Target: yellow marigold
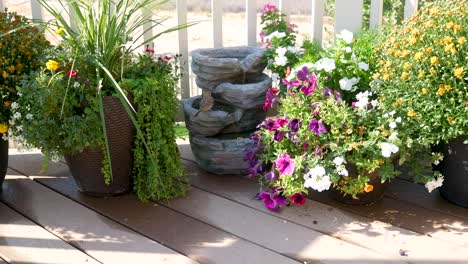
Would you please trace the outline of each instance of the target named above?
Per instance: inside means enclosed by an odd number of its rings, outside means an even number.
[[[456,50],[453,43],[449,44],[444,47],[444,49],[446,52],[451,52],[453,54],[457,53],[456,52]]]
[[[15,69],[15,66],[14,65],[10,65],[12,66],[8,67],[8,70],[10,73],[14,73]]]
[[[460,68],[455,68],[454,71],[454,76],[457,78],[462,79],[464,75],[464,68],[462,67],[458,67]]]
[[[52,71],[54,71],[58,69],[59,65],[60,64],[56,61],[52,60],[48,60],[48,62],[46,64],[46,68]]]
[[[431,75],[435,75],[436,73],[436,72],[433,67],[432,69],[431,67],[430,72]]]
[[[438,9],[436,7],[432,7],[434,8],[429,9],[429,14],[434,17],[435,15],[436,17],[439,13]]]
[[[457,24],[456,23],[453,27],[454,32],[457,33],[461,31],[461,25]]]
[[[447,36],[443,38],[443,42],[446,44],[448,44],[452,43],[453,39],[451,36]]]
[[[414,60],[419,61],[422,59],[423,55],[423,53],[421,52],[417,52],[414,56]]]
[[[451,20],[450,22],[446,23],[445,27],[447,28],[445,29],[449,29],[453,28],[454,24]]]
[[[409,73],[408,72],[404,72],[401,74],[401,78],[406,79],[409,77]]]
[[[418,33],[420,33],[418,29],[414,29],[411,31],[411,35],[415,37],[416,36],[420,34]]]
[[[411,37],[409,41],[410,44],[413,45],[417,44],[418,41],[417,41],[416,37]]]
[[[386,62],[384,60],[380,60],[379,63],[380,65],[384,65]]]
[[[439,63],[439,59],[435,56],[431,57],[430,61],[432,65],[437,65]]]
[[[403,65],[403,67],[405,70],[409,70],[411,67],[411,63],[407,62],[406,61]]]
[[[5,78],[5,79],[9,76],[8,72],[4,71],[2,73],[3,78]]]
[[[393,50],[392,49],[388,49],[386,53],[388,54],[386,55],[392,55],[393,54]]]
[[[388,61],[385,63],[385,67],[389,67],[393,64],[392,63],[391,61]]]
[[[8,130],[8,125],[6,124],[0,124],[0,134],[5,134]]]
[[[406,57],[409,56],[410,52],[409,50],[404,50],[402,53],[402,57]]]
[[[11,107],[12,102],[10,101],[5,101],[4,104],[4,106],[8,108]]]
[[[55,32],[56,34],[61,35],[63,34],[64,30],[64,29],[65,28],[62,27],[58,28]]]
[[[402,56],[402,52],[398,50],[396,50],[394,54],[395,57],[398,58]]]
[[[374,73],[372,76],[373,79],[378,79],[380,77],[380,73]]]
[[[424,24],[426,28],[430,28],[433,27],[433,22],[431,21],[426,21],[428,22],[424,22],[426,23]]]
[[[428,55],[431,55],[433,51],[433,48],[432,47],[428,47],[425,49],[425,53]]]
[[[428,93],[429,95],[429,90],[426,88],[422,88],[421,91],[422,93],[427,95]]]
[[[383,75],[382,79],[386,81],[390,80],[390,75],[387,73]]]
[[[409,118],[410,117],[414,117],[418,114],[412,109],[410,109],[407,114]]]
[[[438,89],[437,93],[439,96],[443,96],[445,93],[445,89],[443,85],[440,85]]]
[[[450,91],[452,89],[450,85],[449,84],[445,84],[447,85],[444,85],[444,89],[447,91]]]
[[[424,78],[425,76],[425,72],[421,70],[420,72],[419,70],[418,77],[419,78]]]
[[[396,50],[397,49],[400,47],[400,44],[398,43],[394,43],[393,46]]]
[[[403,103],[404,101],[404,99],[402,98],[398,98],[396,101],[397,104],[399,105]]]
[[[373,185],[369,184],[366,184],[364,188],[364,192],[368,193],[373,191],[374,188]]]
[[[457,39],[457,43],[461,45],[463,45],[466,41],[465,37],[460,37]]]

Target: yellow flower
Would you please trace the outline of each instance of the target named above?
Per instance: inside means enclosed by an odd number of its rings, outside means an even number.
[[[401,57],[407,57],[410,53],[410,51],[408,50],[404,50],[401,55],[403,56]]]
[[[393,50],[392,49],[388,49],[387,51],[387,55],[392,55],[393,54]]]
[[[444,47],[444,49],[446,52],[451,52],[453,54],[457,53],[456,52],[456,50],[453,43],[449,44]]]
[[[400,78],[407,79],[409,76],[408,72],[403,72],[401,76],[402,77]]]
[[[454,118],[452,116],[448,116],[450,117],[447,117],[447,120],[451,125],[453,121],[454,123]]]
[[[410,117],[414,117],[418,114],[412,109],[410,109],[407,114],[409,118]]]
[[[427,94],[425,95],[429,94],[429,90],[426,88],[422,88],[421,90],[423,94]]]
[[[424,78],[425,74],[424,71],[420,70],[422,71],[419,71],[418,76],[418,78]]]
[[[5,107],[9,108],[11,106],[12,102],[10,101],[5,101],[4,104]]]
[[[403,67],[405,70],[409,70],[411,68],[411,64],[409,62],[405,62],[403,65]]]
[[[438,89],[437,93],[439,96],[443,96],[445,93],[445,89],[443,85],[440,85]]]
[[[52,71],[54,71],[58,69],[59,65],[60,64],[56,61],[52,60],[48,60],[48,62],[46,64],[46,68]]]
[[[379,73],[375,73],[372,75],[373,79],[377,79],[381,76],[380,75]]]
[[[466,41],[465,37],[460,37],[457,39],[457,43],[461,45],[463,45]]]
[[[461,31],[461,25],[457,24],[456,23],[453,27],[454,32],[457,33]]]
[[[462,79],[464,75],[464,68],[462,67],[458,67],[460,68],[455,68],[454,70],[454,74],[456,78]]]
[[[446,91],[450,91],[451,90],[451,86],[447,84],[445,86],[444,84],[444,88]]]
[[[431,67],[430,72],[431,75],[435,75],[436,73],[436,72],[433,67],[432,69]]]
[[[6,124],[0,124],[0,134],[5,134],[8,130],[8,125]]]
[[[63,34],[64,30],[64,29],[65,28],[62,27],[58,28],[55,32],[56,34],[61,35]]]
[[[423,55],[423,53],[421,52],[417,52],[414,56],[414,60],[418,61],[422,59]]]
[[[12,66],[8,67],[8,70],[10,73],[14,73],[15,69],[15,66],[14,65],[10,65]]]
[[[409,42],[412,46],[413,45],[417,44],[418,41],[417,40],[415,37],[411,37]]]
[[[450,21],[451,22],[446,23],[446,29],[450,29],[453,28],[454,24],[454,23]]]
[[[385,67],[390,67],[392,63],[391,61],[387,61],[385,64]]]
[[[428,55],[431,55],[433,51],[433,48],[429,47],[425,49],[425,53]]]
[[[404,101],[404,99],[402,98],[398,98],[396,102],[397,105],[399,105],[403,103]]]
[[[9,76],[8,72],[4,71],[2,73],[3,78],[5,78],[5,79]]]
[[[445,44],[449,44],[452,43],[453,39],[451,36],[448,36],[444,37],[443,41]]]
[[[382,79],[386,81],[388,81],[390,79],[390,75],[387,73],[385,74],[384,74]]]
[[[431,57],[430,61],[432,65],[437,65],[439,63],[439,59],[437,57],[433,56],[434,57]]]
[[[369,184],[366,184],[364,188],[364,192],[368,193],[372,191],[373,191],[374,188],[373,185]]]

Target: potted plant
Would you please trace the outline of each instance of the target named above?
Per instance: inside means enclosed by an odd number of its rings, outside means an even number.
[[[12,108],[16,107],[17,92],[17,88],[29,73],[38,68],[40,64],[39,57],[43,49],[50,45],[42,33],[26,18],[6,10],[0,12],[0,188],[2,184],[6,173],[8,162],[8,133],[10,125],[10,119],[12,115]]]
[[[80,190],[91,195],[113,195],[130,190],[133,157],[137,156],[133,182],[143,182],[134,186],[141,200],[153,199],[167,199],[184,193],[184,185],[179,180],[182,175],[180,162],[168,162],[168,156],[171,160],[177,155],[172,123],[177,104],[175,100],[175,77],[170,63],[162,64],[153,56],[154,51],[146,48],[147,55],[137,58],[132,54],[163,33],[173,31],[188,25],[168,29],[138,44],[138,31],[144,24],[153,22],[152,11],[166,1],[141,0],[137,1],[124,0],[115,5],[109,0],[100,1],[95,4],[91,1],[58,1],[58,9],[46,1],[40,1],[44,8],[55,17],[55,32],[61,39],[60,44],[47,52],[44,57],[44,68],[28,83],[21,88],[23,96],[18,99],[17,113],[21,113],[15,121],[23,127],[22,131],[16,130],[17,135],[22,135],[26,146],[40,148],[46,157],[45,166],[49,159],[64,155]],[[71,9],[75,13],[70,24],[62,15],[62,11]],[[158,104],[163,104],[167,109],[151,120],[148,115],[158,110]],[[165,95],[151,99],[155,101],[151,105],[141,94],[147,95],[151,93]],[[165,126],[156,127],[156,122],[162,122]],[[135,138],[138,142],[132,153]],[[141,179],[144,170],[146,178]],[[24,116],[27,111],[31,115]]]
[[[466,141],[468,132],[467,75],[467,30],[465,26],[468,21],[467,13],[468,9],[466,1],[451,1],[436,1],[429,3],[413,17],[402,24],[392,29],[388,34],[385,41],[376,49],[376,58],[379,62],[373,85],[374,91],[381,95],[383,107],[396,111],[398,115],[402,116],[405,127],[401,132],[401,137],[405,142],[425,148],[431,153],[430,146],[442,145],[439,149],[443,151],[445,158],[438,167],[444,176],[426,185],[431,190],[443,184],[441,190],[442,196],[457,204],[468,207],[468,181],[467,150],[468,146]]]

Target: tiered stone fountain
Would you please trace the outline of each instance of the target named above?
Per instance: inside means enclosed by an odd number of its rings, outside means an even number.
[[[265,119],[266,114],[262,109],[267,91],[271,86],[271,79],[266,75],[262,73],[267,64],[263,60],[263,49],[254,47],[231,47],[233,48],[199,49],[192,52],[192,72],[197,76],[196,83],[202,90],[202,96],[191,97],[184,104],[185,121],[189,132],[192,151],[199,166],[205,170],[217,174],[246,174],[248,165],[243,159],[245,154],[244,150],[252,146],[253,142],[249,138],[252,132],[256,129],[257,125]]]

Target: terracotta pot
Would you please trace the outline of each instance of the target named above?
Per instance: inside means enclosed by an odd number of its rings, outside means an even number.
[[[130,188],[133,158],[132,151],[135,132],[134,126],[121,103],[117,97],[107,96],[103,98],[105,119],[109,144],[112,169],[112,181],[110,185],[106,185],[102,171],[103,152],[97,148],[89,148],[79,153],[71,155],[64,155],[72,175],[80,191],[89,195],[96,196],[110,196],[128,192]]]
[[[0,189],[1,191],[1,187],[5,178],[8,166],[8,150],[9,146],[8,141],[3,140],[2,138],[3,134],[0,134]]]
[[[373,186],[373,190],[370,192],[364,192],[360,194],[356,195],[358,199],[354,199],[351,195],[346,194],[339,190],[335,188],[331,188],[329,192],[333,199],[347,204],[356,205],[369,205],[381,199],[384,195],[388,182],[382,183],[379,174],[379,169],[371,173],[364,173],[369,179],[368,185],[369,184]],[[353,165],[348,165],[347,168],[350,177],[357,177],[357,168]]]
[[[468,139],[468,136],[462,136],[449,141],[448,143],[439,145],[439,150],[443,153],[444,157],[443,161],[435,168],[440,171],[444,177],[443,185],[438,189],[442,197],[457,205],[468,208],[468,144],[463,144],[464,141]]]

